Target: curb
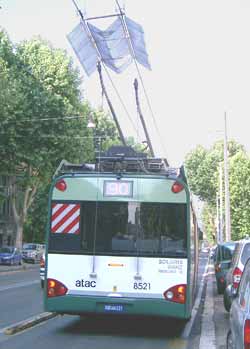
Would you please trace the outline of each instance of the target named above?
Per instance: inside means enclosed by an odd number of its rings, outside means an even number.
[[[206,286],[207,280],[207,275],[210,262],[210,258],[209,255],[205,266],[205,267],[197,293],[195,302],[192,310],[192,314],[191,318],[188,322],[184,328],[183,333],[182,331],[181,337],[182,339],[186,339],[189,338],[190,335],[194,325],[200,306],[202,302],[202,295],[203,291]]]
[[[199,348],[200,349],[204,349],[208,348],[212,349],[216,349],[215,323],[214,322],[214,305],[213,290],[213,286],[212,279],[214,275],[212,271],[213,267],[210,263],[208,270],[206,290],[206,294],[205,298],[203,314],[202,313],[201,332]]]
[[[40,323],[55,317],[59,314],[55,313],[45,312],[46,313],[42,313],[34,317],[27,320],[22,321],[14,325],[3,330],[4,334],[7,335],[12,335],[22,331],[26,329],[34,326]]]

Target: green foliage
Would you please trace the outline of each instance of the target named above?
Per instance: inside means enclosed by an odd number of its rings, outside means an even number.
[[[88,106],[82,103],[79,86],[80,80],[78,71],[73,68],[70,58],[61,50],[55,49],[40,39],[34,39],[28,42],[24,42],[14,47],[4,32],[0,30],[0,103],[1,107],[0,116],[0,175],[8,175],[11,179],[11,199],[14,206],[14,215],[19,237],[18,245],[20,245],[23,224],[27,218],[27,212],[33,201],[38,188],[47,183],[60,161],[64,158],[72,162],[81,160],[83,161],[93,157],[93,147],[89,141],[90,133],[87,128],[88,112]]]
[[[219,169],[219,164],[223,162],[224,156],[224,148],[223,141],[218,141],[213,145],[211,149],[207,150],[201,145],[197,146],[195,150],[191,152],[186,156],[185,163],[185,167],[191,190],[202,200],[207,202],[213,205],[216,201],[216,192],[218,191],[219,179],[218,181]],[[240,151],[243,151],[243,147],[235,142],[236,141],[230,140],[228,144],[229,157],[232,157]]]
[[[212,244],[214,244],[216,239],[216,232],[215,213],[216,215],[215,209],[213,206],[206,204],[205,203],[202,213],[202,219],[204,228],[204,232],[206,239],[207,240]]]
[[[208,150],[201,146],[199,146],[193,151],[188,154],[186,158],[185,165],[189,184],[192,191],[202,200],[207,203],[206,209],[203,217],[205,229],[210,240],[215,233],[216,198],[216,192],[219,192],[219,165],[221,164],[224,172],[224,152],[223,141],[218,141]],[[250,182],[250,161],[242,145],[236,143],[232,139],[228,144],[230,194],[231,200],[231,231],[232,239],[239,239],[245,236],[250,230]]]
[[[100,151],[106,151],[110,146],[121,143],[119,139],[117,130],[113,120],[112,121],[111,117],[101,110],[96,110],[91,112],[91,113],[95,126],[92,131],[93,141],[94,139],[94,145],[96,153]]]
[[[244,236],[250,233],[250,158],[243,152],[239,152],[231,159],[230,164],[230,190],[231,216],[232,238],[235,240],[243,238]]]

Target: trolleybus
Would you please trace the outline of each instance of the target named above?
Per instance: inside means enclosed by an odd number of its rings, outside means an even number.
[[[46,248],[45,310],[62,314],[113,314],[173,317],[186,320],[190,318],[195,296],[198,254],[197,224],[190,198],[190,194],[184,173],[181,169],[170,168],[164,159],[147,158],[145,155],[137,153],[131,148],[117,146],[110,148],[104,155],[97,158],[95,164],[74,165],[64,162],[59,168],[51,186],[49,201],[49,213]]]

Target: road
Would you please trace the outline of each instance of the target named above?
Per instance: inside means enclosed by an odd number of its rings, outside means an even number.
[[[4,335],[3,328],[43,312],[42,297],[42,291],[40,285],[38,265],[36,269],[17,272],[4,273],[0,273],[0,348],[9,349],[21,349],[25,348],[48,349],[58,347],[61,349],[67,348],[118,349],[128,348],[149,349],[169,349],[184,349],[191,345],[190,339],[194,343],[198,342],[199,335],[198,331],[193,330],[190,338],[183,339],[182,335],[185,328],[177,321],[147,318],[126,319],[108,318],[82,318],[75,316],[58,316],[14,335]],[[199,285],[208,258],[203,254],[200,260]],[[194,323],[194,329],[198,326]]]
[[[15,272],[11,272],[6,275],[6,273],[0,274],[0,322],[0,328],[3,328],[20,321],[40,313],[43,311],[42,294],[39,277],[39,267],[37,264],[35,270],[31,270]]]

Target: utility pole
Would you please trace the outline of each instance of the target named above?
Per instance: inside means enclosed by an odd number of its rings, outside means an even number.
[[[223,175],[222,168],[222,164],[220,161],[219,168],[219,186],[220,190],[219,197],[219,209],[220,213],[219,224],[219,239],[221,243],[224,241],[223,234],[223,230],[224,226],[223,221]]]
[[[218,245],[220,242],[220,221],[219,214],[220,200],[218,192],[216,192],[216,241]]]
[[[225,111],[224,118],[224,170],[225,190],[225,235],[226,241],[230,241],[231,239],[231,226],[230,207],[230,200],[229,185],[228,166],[228,158],[227,139],[227,116]]]

